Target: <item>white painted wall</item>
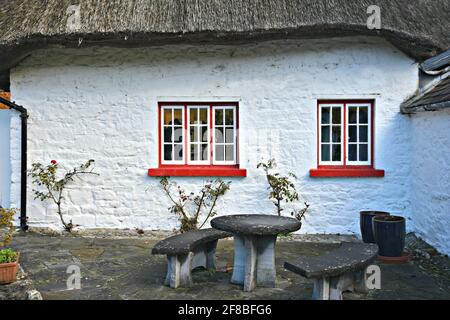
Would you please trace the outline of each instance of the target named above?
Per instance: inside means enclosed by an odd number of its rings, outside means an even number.
[[[259,161],[275,156],[282,172],[293,171],[299,178],[297,187],[312,207],[302,230],[309,233],[359,233],[359,210],[376,209],[407,215],[411,212],[409,177],[411,161],[411,152],[409,119],[399,113],[399,104],[418,87],[417,65],[391,45],[374,37],[295,41],[284,41],[235,47],[215,46],[175,46],[135,49],[55,49],[36,53],[11,72],[11,90],[16,101],[27,107],[30,113],[29,130],[29,162],[57,160],[69,168],[89,158],[94,158],[100,177],[86,177],[71,190],[65,209],[74,222],[88,227],[163,229],[168,231],[177,225],[177,218],[168,212],[169,202],[159,186],[158,179],[147,177],[147,169],[157,165],[157,101],[169,97],[190,100],[217,100],[227,96],[240,100],[240,150],[241,166],[248,169],[248,177],[240,179],[233,177],[231,190],[219,205],[220,214],[243,213],[271,213],[274,209],[267,198],[266,182],[262,172],[255,169]],[[311,179],[308,170],[316,167],[316,100],[323,98],[376,98],[376,167],[386,170],[386,178]],[[30,191],[28,212],[30,225],[59,227],[54,205],[34,201]],[[202,178],[175,178],[191,192],[199,189]],[[18,154],[13,153],[14,182],[19,178]],[[13,122],[13,145],[20,145],[17,140],[18,123]],[[19,206],[19,189],[12,187],[14,205]]]
[[[4,208],[9,207],[10,203],[11,172],[10,151],[10,127],[11,111],[6,109],[0,109],[0,206]]]
[[[412,216],[417,233],[440,251],[450,255],[450,140],[450,109],[437,112],[422,112],[411,116],[413,149],[412,164]]]

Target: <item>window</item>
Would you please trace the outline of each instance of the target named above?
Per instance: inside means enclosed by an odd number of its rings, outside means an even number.
[[[179,106],[174,106],[172,107],[163,107],[162,110],[163,115],[162,118],[162,133],[163,155],[163,163],[170,164],[184,164],[184,131],[183,127],[184,121],[184,108]]]
[[[373,117],[374,105],[373,101],[322,101],[318,103],[318,168],[311,170],[310,174],[314,177],[341,176],[351,176],[355,177],[374,176],[384,176],[384,170],[373,170]]]
[[[149,175],[154,176],[170,175],[181,176],[245,176],[247,172],[243,169],[239,169],[238,154],[238,103],[172,103],[159,103],[160,134],[159,169],[149,169]]]

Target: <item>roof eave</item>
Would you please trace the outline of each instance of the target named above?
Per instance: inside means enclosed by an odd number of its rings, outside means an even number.
[[[449,49],[429,59],[420,64],[420,67],[425,73],[432,72],[444,69],[450,66],[450,49]]]
[[[412,114],[429,111],[438,111],[444,109],[450,108],[450,101],[445,101],[433,104],[432,104],[412,106],[402,106],[400,111],[404,114]]]

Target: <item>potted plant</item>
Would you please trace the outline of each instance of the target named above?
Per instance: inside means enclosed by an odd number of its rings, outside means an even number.
[[[16,281],[18,266],[19,258],[19,254],[11,249],[0,249],[0,284],[7,284],[12,283]],[[9,244],[12,239],[12,235],[14,231],[13,219],[18,210],[14,209],[8,209],[0,207],[0,248],[5,246]]]
[[[388,216],[391,214],[390,213],[382,211],[360,211],[360,226],[362,238],[364,243],[375,243],[375,239],[373,234],[373,230],[372,223],[374,217],[379,216]]]
[[[373,218],[373,231],[376,242],[379,248],[379,255],[382,257],[402,257],[405,244],[406,227],[406,223],[404,218],[399,216],[393,216],[381,215]]]

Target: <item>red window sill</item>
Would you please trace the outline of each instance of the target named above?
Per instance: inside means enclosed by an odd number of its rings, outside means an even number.
[[[310,176],[315,178],[328,177],[350,177],[348,178],[355,177],[385,177],[385,170],[379,170],[371,168],[320,168],[318,169],[310,169]]]
[[[197,176],[202,177],[247,177],[247,170],[243,169],[233,166],[192,166],[166,166],[168,167],[152,168],[148,169],[148,175],[152,177],[175,176],[186,176],[193,177]]]

